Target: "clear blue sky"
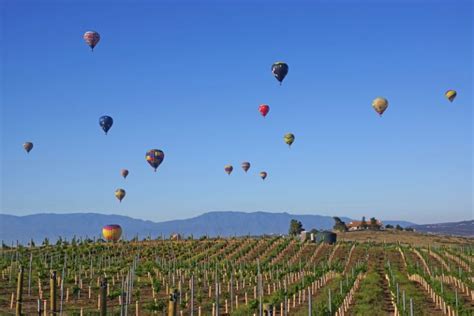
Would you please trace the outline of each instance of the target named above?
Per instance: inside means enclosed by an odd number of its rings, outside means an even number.
[[[471,1],[312,1],[302,2],[226,1],[225,5],[216,1],[185,2],[139,1],[3,1],[2,12],[1,212],[20,215],[42,212],[96,212],[122,214],[156,221],[194,216],[207,211],[286,211],[298,214],[318,214],[410,220],[421,223],[473,219],[472,155],[473,31],[473,6]],[[157,173],[145,162],[146,150],[160,148],[167,154]],[[271,63],[281,60],[288,62],[290,71],[282,86],[271,76]],[[81,38],[86,30],[97,30],[102,37],[93,54]],[[391,104],[381,119],[373,110],[370,102],[378,96],[385,96]],[[99,128],[98,118],[106,113],[116,120],[107,137]],[[451,104],[443,97],[446,89],[456,89],[459,97]],[[290,150],[283,141],[283,134],[293,132],[297,139]],[[114,196],[115,188],[123,187],[128,194],[120,205]],[[262,102],[272,106],[266,120],[256,110]],[[32,141],[36,146],[28,156],[21,147],[24,141]],[[247,175],[240,168],[242,160],[253,164]],[[234,164],[234,174],[227,176],[223,169],[225,164]],[[129,168],[130,174],[126,181],[120,177],[120,168]],[[269,173],[265,183],[257,175],[262,169]]]

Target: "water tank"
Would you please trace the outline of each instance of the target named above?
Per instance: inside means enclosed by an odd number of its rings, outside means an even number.
[[[316,236],[316,242],[324,242],[329,244],[333,244],[336,243],[337,239],[337,234],[329,231],[320,231],[322,232],[318,232]]]

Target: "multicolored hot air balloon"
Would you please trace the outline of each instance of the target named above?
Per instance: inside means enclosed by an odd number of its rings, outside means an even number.
[[[457,95],[457,92],[454,90],[448,90],[445,94],[446,98],[451,102],[453,102]]]
[[[388,106],[388,100],[382,97],[378,97],[372,101],[372,106],[377,113],[381,116],[384,113]]]
[[[261,172],[259,173],[261,174],[259,174],[262,179],[262,180],[266,180],[265,179],[267,176],[267,172],[263,171]]]
[[[113,125],[113,121],[112,117],[108,116],[101,116],[99,119],[99,123],[101,127],[105,133],[107,136],[107,134],[109,130],[112,126]]]
[[[224,169],[227,174],[229,175],[231,174],[233,170],[233,166],[231,165],[225,165]]]
[[[259,111],[263,117],[267,117],[266,116],[268,113],[270,109],[271,108],[267,105],[265,104],[261,104],[263,105],[260,105],[258,111],[259,109]]]
[[[111,224],[113,225],[107,225],[102,228],[102,233],[105,240],[111,242],[109,241],[115,242],[119,240],[122,234],[122,230],[121,226],[116,224]]]
[[[121,172],[121,174],[124,179],[128,176],[129,172],[127,169],[122,169]]]
[[[100,34],[94,31],[88,31],[84,33],[83,38],[88,46],[90,47],[93,52],[94,47],[97,45],[100,40]]]
[[[294,142],[295,138],[294,134],[290,133],[288,133],[284,135],[284,140],[286,144],[288,144],[291,148],[291,146],[293,143]]]
[[[25,142],[23,145],[23,147],[26,151],[28,153],[32,150],[33,146],[33,143],[29,142]]]
[[[250,169],[251,164],[248,162],[243,162],[241,165],[242,169],[246,172]]]
[[[146,152],[146,159],[149,164],[153,167],[155,172],[164,159],[164,152],[160,150],[156,149],[152,149]]]
[[[123,189],[117,189],[115,192],[115,197],[121,202],[124,197],[125,197],[126,193],[127,192]]]
[[[280,83],[281,86],[282,82],[288,73],[289,69],[288,65],[286,63],[282,62],[277,62],[272,65],[272,72],[275,77]]]

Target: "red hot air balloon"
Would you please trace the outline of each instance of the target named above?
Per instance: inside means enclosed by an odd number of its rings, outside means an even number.
[[[268,113],[270,109],[269,105],[263,104],[259,106],[259,109],[258,109],[262,116],[265,117]]]
[[[100,34],[94,31],[88,31],[84,33],[83,38],[86,43],[91,49],[93,51],[95,46],[97,45],[100,40]]]
[[[122,177],[125,178],[128,176],[129,172],[127,169],[122,169],[121,172]]]

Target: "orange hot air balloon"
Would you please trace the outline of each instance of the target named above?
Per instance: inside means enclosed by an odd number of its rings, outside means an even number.
[[[122,169],[121,172],[122,177],[125,178],[128,176],[129,172],[127,169]]]
[[[267,105],[265,104],[261,104],[263,105],[260,105],[258,111],[259,109],[259,111],[263,117],[267,117],[266,116],[268,113],[270,109],[271,108]]]
[[[378,97],[372,101],[372,106],[374,109],[379,115],[381,117],[387,108],[389,103],[388,104],[388,100],[382,97]]]
[[[103,236],[106,241],[110,241],[115,242],[119,240],[122,234],[122,230],[121,226],[116,224],[111,224],[113,225],[107,225],[102,228],[102,232]]]

